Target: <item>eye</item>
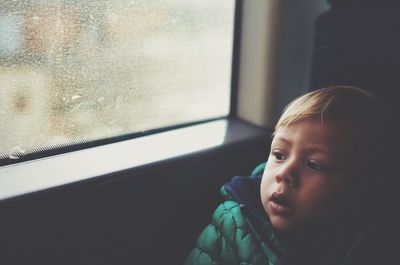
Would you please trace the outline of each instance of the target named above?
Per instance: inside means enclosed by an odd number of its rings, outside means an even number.
[[[307,167],[315,171],[322,171],[323,169],[323,167],[321,165],[314,161],[308,161],[307,163]]]
[[[279,151],[273,151],[272,154],[276,159],[277,160],[286,160],[287,157],[282,153]]]

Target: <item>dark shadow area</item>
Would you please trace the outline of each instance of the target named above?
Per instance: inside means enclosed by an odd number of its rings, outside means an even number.
[[[311,77],[311,90],[333,85],[351,85],[360,87],[376,95],[389,111],[386,129],[382,128],[389,142],[385,147],[387,151],[387,162],[382,166],[382,175],[370,195],[372,203],[368,206],[370,215],[366,218],[370,225],[365,245],[368,255],[359,260],[356,264],[384,264],[393,260],[397,249],[397,243],[400,233],[398,225],[399,207],[400,198],[398,188],[400,183],[398,169],[396,169],[399,146],[400,91],[399,86],[400,52],[400,18],[399,14],[400,6],[399,1],[385,0],[371,0],[367,1],[353,0],[349,1],[331,0],[331,9],[317,19]]]
[[[313,90],[332,85],[353,85],[364,89],[374,94],[395,112],[399,118],[400,108],[398,102],[400,94],[399,83],[400,55],[400,36],[398,32],[400,28],[400,17],[398,16],[400,5],[399,1],[385,0],[373,0],[365,1],[353,0],[349,1],[331,0],[331,9],[319,17],[316,24],[310,88]]]

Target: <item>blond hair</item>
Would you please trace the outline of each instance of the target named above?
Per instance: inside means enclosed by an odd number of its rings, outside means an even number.
[[[322,123],[332,121],[348,121],[363,127],[370,125],[372,127],[377,126],[382,112],[382,107],[379,101],[371,94],[359,88],[350,86],[333,86],[320,89],[306,94],[294,100],[285,108],[283,113],[275,126],[275,130],[306,119],[314,118],[318,118]]]

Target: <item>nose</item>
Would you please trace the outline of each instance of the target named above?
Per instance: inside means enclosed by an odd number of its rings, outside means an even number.
[[[286,161],[286,163],[281,165],[281,167],[278,171],[275,177],[275,181],[278,183],[284,182],[287,186],[291,187],[294,187],[298,185],[297,170],[296,163],[294,162]]]

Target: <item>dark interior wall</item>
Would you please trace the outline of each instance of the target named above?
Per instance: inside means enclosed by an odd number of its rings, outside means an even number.
[[[222,184],[234,175],[248,175],[257,164],[265,160],[268,149],[267,144],[268,134],[262,129],[257,129],[259,133],[248,139],[190,155],[109,175],[7,200],[0,202],[0,263],[5,264],[165,264],[181,264],[193,245],[200,232],[211,220],[212,211],[220,200],[219,189]]]
[[[319,17],[316,25],[311,77],[311,88],[315,89],[332,85],[354,85],[369,91],[373,93],[396,112],[399,118],[400,112],[398,101],[400,95],[399,82],[400,56],[400,34],[398,34],[400,27],[400,16],[399,18],[400,2],[389,0],[377,1],[373,0],[367,1],[352,0],[347,1],[331,0],[332,6],[330,10]]]
[[[279,17],[277,22],[278,32],[275,37],[279,39],[279,47],[277,51],[279,59],[276,66],[278,78],[277,93],[278,98],[275,115],[275,120],[278,119],[284,107],[293,99],[305,93],[309,90],[309,79],[311,68],[311,60],[313,49],[314,32],[315,22],[319,14],[329,9],[329,6],[326,0],[300,0],[295,1],[291,0],[280,0]]]

